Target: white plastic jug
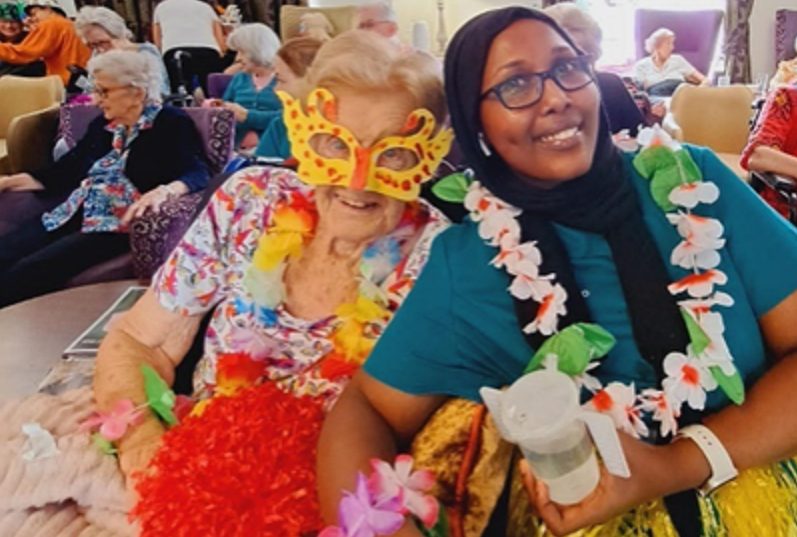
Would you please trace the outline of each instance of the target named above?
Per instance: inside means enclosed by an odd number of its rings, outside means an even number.
[[[565,505],[578,503],[593,491],[599,482],[599,468],[595,450],[597,448],[608,471],[616,476],[629,477],[630,473],[612,419],[608,416],[582,409],[579,404],[577,387],[570,377],[558,371],[546,369],[526,374],[520,378],[505,391],[482,387],[480,393],[502,436],[508,441],[518,445],[536,476],[548,485],[550,500]]]

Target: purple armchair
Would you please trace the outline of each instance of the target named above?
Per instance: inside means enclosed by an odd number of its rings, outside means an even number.
[[[232,79],[233,75],[221,73],[213,73],[208,76],[208,98],[223,98],[226,89]]]
[[[797,36],[797,11],[785,9],[776,10],[775,39],[775,59],[776,63],[782,61],[791,59],[795,57],[795,39]]]
[[[203,192],[197,192],[171,200],[164,204],[158,213],[149,213],[133,221],[130,232],[131,252],[92,267],[71,279],[68,287],[135,277],[144,280],[150,278],[175,246],[193,220],[203,198]],[[218,175],[232,156],[235,120],[232,112],[219,108],[186,108],[186,112],[195,123],[203,141],[213,176]],[[54,203],[46,201],[29,192],[4,192],[0,199],[0,232],[8,230],[31,214],[51,208]],[[89,123],[101,113],[97,107],[89,105],[62,106],[60,114],[59,136],[72,148],[86,131]]]
[[[659,28],[667,28],[674,32],[676,37],[674,52],[680,54],[702,73],[708,76],[724,14],[721,10],[675,11],[643,9],[638,9],[635,14],[635,22],[634,27],[637,60],[647,56],[644,46],[644,42],[651,33]]]

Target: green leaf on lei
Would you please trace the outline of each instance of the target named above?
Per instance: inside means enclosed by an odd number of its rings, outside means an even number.
[[[666,212],[675,210],[676,206],[670,202],[669,197],[672,190],[682,184],[702,181],[701,172],[687,150],[681,149],[674,151],[664,146],[655,146],[643,150],[634,158],[633,165],[640,174],[651,181],[651,195],[658,206]]]
[[[597,324],[585,323],[575,323],[546,339],[537,351],[523,372],[525,374],[538,369],[547,355],[552,354],[558,356],[558,369],[564,373],[572,376],[582,374],[591,360],[605,356],[615,344],[615,339],[612,335]]]
[[[676,165],[674,152],[670,149],[664,146],[654,146],[643,149],[637,154],[633,160],[633,164],[638,173],[642,176],[648,179],[652,179],[652,177],[657,170],[669,168]]]
[[[95,446],[101,451],[105,454],[110,455],[114,455],[118,453],[115,447],[112,442],[103,437],[99,432],[92,434],[91,438]]]
[[[176,399],[175,395],[166,383],[151,366],[142,363],[141,372],[144,377],[145,391],[147,398],[147,403],[154,412],[169,425],[176,425],[178,421],[173,411]]]
[[[449,537],[449,525],[445,508],[438,500],[439,508],[439,513],[437,522],[431,529],[427,529],[418,521],[415,522],[422,534],[427,537]]]
[[[449,175],[438,181],[432,187],[432,192],[440,199],[448,202],[457,203],[463,203],[468,191],[470,180],[463,172],[458,172],[453,174]]]
[[[681,307],[680,311],[686,325],[690,340],[693,353],[696,355],[701,355],[711,342],[711,340],[700,325],[695,320],[688,311]]]
[[[745,386],[737,369],[732,376],[726,375],[719,366],[711,366],[709,369],[712,375],[728,398],[736,404],[741,405],[745,399]]]

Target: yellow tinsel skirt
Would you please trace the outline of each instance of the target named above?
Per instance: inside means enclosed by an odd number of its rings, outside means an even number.
[[[476,537],[482,535],[505,483],[508,472],[513,471],[509,505],[508,537],[542,537],[551,535],[539,519],[533,516],[516,468],[515,451],[499,437],[494,425],[480,405],[458,399],[450,401],[435,414],[415,439],[412,449],[416,467],[434,470],[437,476],[437,496],[446,507],[452,522],[451,537]],[[797,458],[742,472],[734,481],[726,484],[707,497],[698,497],[704,537],[797,537]],[[613,537],[618,536],[679,537],[660,499],[640,506],[606,523],[573,533],[572,537]]]

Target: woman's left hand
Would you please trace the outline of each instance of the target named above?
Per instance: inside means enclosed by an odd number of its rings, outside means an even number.
[[[134,219],[143,215],[150,210],[154,212],[159,211],[162,204],[169,199],[172,194],[168,187],[161,185],[145,194],[128,208],[121,221],[122,225],[128,225]]]
[[[694,486],[692,482],[701,483],[704,477],[688,478],[695,472],[700,473],[701,462],[707,466],[696,446],[691,441],[681,440],[665,446],[653,446],[618,432],[631,473],[629,479],[610,475],[602,465],[599,486],[586,498],[576,505],[559,505],[550,500],[547,487],[542,481],[534,477],[527,462],[523,459],[520,463],[521,476],[532,508],[554,535],[564,535],[580,529],[605,522],[636,506],[674,492]]]
[[[248,117],[248,113],[247,109],[240,105],[236,103],[230,102],[224,102],[222,106],[227,109],[232,111],[234,115],[237,122],[241,123],[245,121]]]

